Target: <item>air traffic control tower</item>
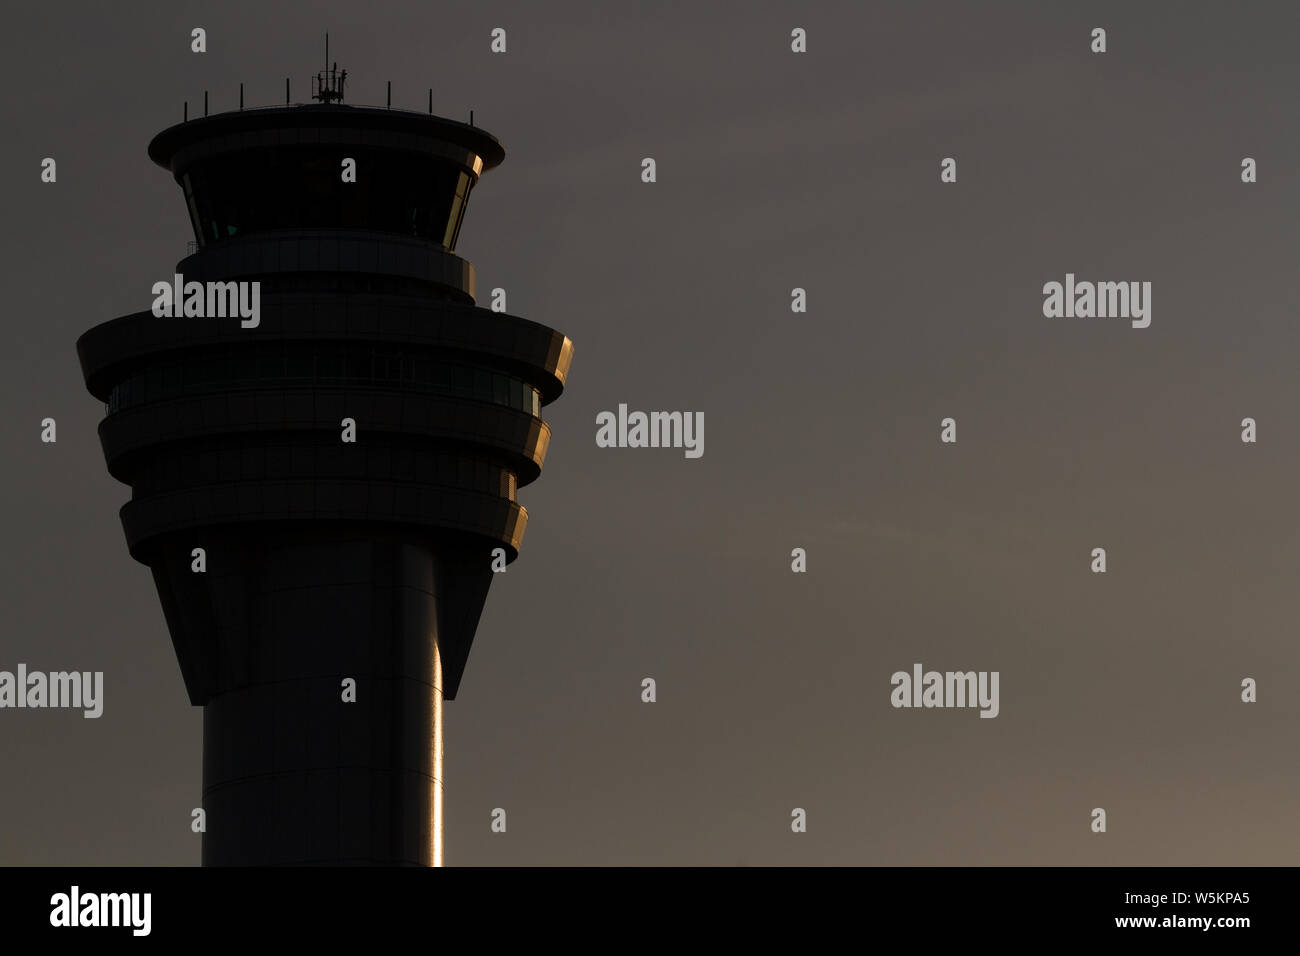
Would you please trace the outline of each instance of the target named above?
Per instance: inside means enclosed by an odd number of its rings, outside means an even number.
[[[147,151],[181,185],[194,232],[193,252],[165,274],[139,276],[141,299],[155,282],[260,283],[260,318],[255,328],[238,317],[155,317],[151,308],[98,325],[76,343],[87,387],[107,408],[99,432],[109,472],[132,489],[120,514],[131,556],[151,569],[191,703],[203,707],[203,865],[439,865],[442,861],[443,699],[455,697],[497,562],[517,557],[527,517],[516,490],[539,477],[550,435],[539,410],[561,395],[573,352],[569,338],[541,324],[475,306],[475,269],[454,251],[469,197],[481,176],[505,157],[499,140],[475,126],[414,112],[343,104],[343,74],[328,69],[317,77],[315,103],[226,112],[189,120],[158,133]],[[344,181],[344,159],[355,161],[355,181]]]

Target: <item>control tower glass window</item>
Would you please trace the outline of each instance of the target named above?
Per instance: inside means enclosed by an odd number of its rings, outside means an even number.
[[[430,239],[453,252],[474,179],[463,167],[449,161],[413,153],[348,148],[347,155],[356,161],[356,182],[342,181],[343,151],[316,147],[271,147],[198,162],[181,177],[196,236],[203,245],[235,237],[280,229],[333,228],[374,231]]]

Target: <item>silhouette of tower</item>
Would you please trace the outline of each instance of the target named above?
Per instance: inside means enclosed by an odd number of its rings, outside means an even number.
[[[571,340],[544,325],[475,306],[474,269],[454,251],[471,189],[505,157],[499,140],[477,127],[421,113],[343,105],[343,74],[328,68],[317,77],[315,104],[227,112],[187,121],[158,133],[147,151],[182,186],[198,248],[175,267],[185,283],[198,282],[208,308],[243,283],[260,282],[260,317],[255,328],[235,317],[157,317],[147,309],[89,329],[76,343],[88,391],[107,404],[99,432],[110,473],[132,489],[121,515],[130,554],[152,571],[190,701],[203,709],[203,865],[361,864],[434,865],[442,863],[442,700],[456,694],[497,561],[516,558],[527,518],[515,490],[539,477],[550,435],[539,410],[561,394],[572,357]],[[344,182],[344,159],[355,160],[355,182]],[[355,442],[344,441],[344,418],[355,421]]]

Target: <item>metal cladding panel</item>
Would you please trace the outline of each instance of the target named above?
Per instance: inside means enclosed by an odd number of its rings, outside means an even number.
[[[227,567],[211,578],[213,609],[211,650],[194,679],[201,685],[195,702],[205,704],[203,799],[209,822],[203,849],[204,865],[428,865],[432,860],[435,791],[441,790],[441,700],[455,692],[445,677],[444,656],[463,657],[456,644],[465,637],[444,619],[476,619],[486,590],[468,596],[480,606],[466,611],[463,589],[445,588],[442,561],[430,547],[394,540],[361,538],[317,542],[265,541],[261,551],[229,542]],[[355,700],[344,700],[344,680],[354,681]]]

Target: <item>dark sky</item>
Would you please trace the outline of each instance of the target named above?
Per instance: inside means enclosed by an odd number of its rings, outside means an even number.
[[[5,11],[3,180],[7,347],[0,356],[4,442],[0,668],[104,670],[106,711],[98,721],[67,711],[0,710],[0,864],[198,864],[200,839],[188,829],[201,789],[201,711],[189,705],[149,572],[129,559],[117,513],[129,490],[107,475],[95,430],[104,410],[84,389],[73,343],[86,328],[150,305],[149,285],[170,275],[190,236],[181,190],[144,155],[148,139],[211,91],[213,110],[282,101],[285,75],[304,99],[328,28],[353,103],[381,103],[390,78],[396,105],[467,117],[502,138],[507,160],[475,189],[458,251],[477,266],[480,292],[505,286],[510,311],[564,331],[576,344],[569,390],[545,412],[554,436],[542,479],[520,493],[531,517],[520,560],[495,581],[457,700],[446,705],[448,864],[1294,864],[1299,850],[1297,737],[1300,408],[1296,395],[1299,6],[1280,3],[791,3],[43,3]],[[890,675],[917,662],[939,670],[999,670],[1001,714],[890,708]],[[1152,281],[1152,323],[1043,317],[1041,287],[1070,271],[1082,279]],[[595,415],[618,407],[704,412],[706,453],[596,448]],[[940,159],[958,159],[958,183],[939,183]],[[808,289],[809,313],[790,313],[792,287]],[[940,419],[957,419],[957,445],[939,443]],[[1089,52],[1092,27],[1108,29],[1108,53]],[[1240,183],[1242,157],[1258,160],[1259,183]],[[1092,548],[1108,549],[1108,573],[1089,573]],[[1107,808],[1108,833],[1089,832],[1091,808]],[[190,53],[191,27],[207,29],[209,52]],[[38,440],[43,417],[58,419],[57,445]],[[807,548],[808,574],[790,572],[791,548]],[[39,183],[44,156],[58,159],[58,183]],[[1240,702],[1241,678],[1258,680],[1259,703]],[[794,26],[808,30],[808,54],[789,52]],[[1244,416],[1259,421],[1258,444],[1239,441]],[[508,54],[488,52],[495,26],[507,29]],[[508,810],[507,834],[489,832],[492,808]],[[808,833],[790,832],[791,808],[807,809]],[[639,701],[644,676],[657,679],[658,702]],[[658,161],[658,183],[639,181],[645,156]]]

